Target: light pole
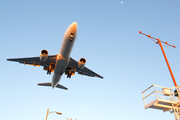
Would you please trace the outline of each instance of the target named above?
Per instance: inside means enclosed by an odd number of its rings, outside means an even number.
[[[53,111],[49,112],[49,107],[47,110],[46,119],[44,120],[47,120],[48,115],[51,113],[55,113],[61,115],[63,114],[60,112]]]

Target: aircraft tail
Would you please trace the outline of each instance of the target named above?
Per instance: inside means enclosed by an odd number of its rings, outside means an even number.
[[[39,86],[51,86],[51,82],[47,83],[38,83]],[[56,87],[59,88],[66,90],[67,90],[69,89],[59,84],[57,84]]]

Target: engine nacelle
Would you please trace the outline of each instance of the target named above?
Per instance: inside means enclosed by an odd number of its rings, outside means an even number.
[[[85,65],[86,61],[86,59],[84,58],[80,58],[80,60],[78,62],[78,68],[82,69]]]
[[[42,61],[46,61],[48,57],[48,51],[44,49],[44,51],[43,49],[40,53],[40,60]]]

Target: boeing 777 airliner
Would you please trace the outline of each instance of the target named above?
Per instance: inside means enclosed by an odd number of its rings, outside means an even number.
[[[80,58],[80,60],[78,62],[71,58],[70,55],[72,49],[75,41],[76,40],[77,30],[77,23],[75,22],[68,27],[64,34],[61,45],[59,53],[56,55],[48,55],[48,51],[46,50],[45,49],[40,52],[40,57],[22,58],[8,59],[6,60],[11,61],[18,62],[24,64],[36,66],[42,66],[45,68],[43,69],[47,71],[47,74],[50,74],[54,71],[52,79],[52,81],[48,83],[40,83],[37,85],[46,86],[52,86],[53,89],[55,87],[67,90],[68,88],[65,87],[59,84],[58,84],[64,72],[66,76],[67,74],[67,78],[71,78],[71,75],[74,75],[76,71],[78,74],[85,75],[92,77],[98,77],[103,79],[103,77],[94,72],[89,69],[85,67],[86,59],[84,58]]]

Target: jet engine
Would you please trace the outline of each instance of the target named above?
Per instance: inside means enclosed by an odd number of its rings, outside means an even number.
[[[42,61],[46,61],[48,57],[48,51],[44,49],[44,51],[43,49],[40,53],[40,60]]]
[[[86,59],[84,58],[80,58],[80,60],[78,62],[78,68],[82,69],[85,65],[86,61]]]

